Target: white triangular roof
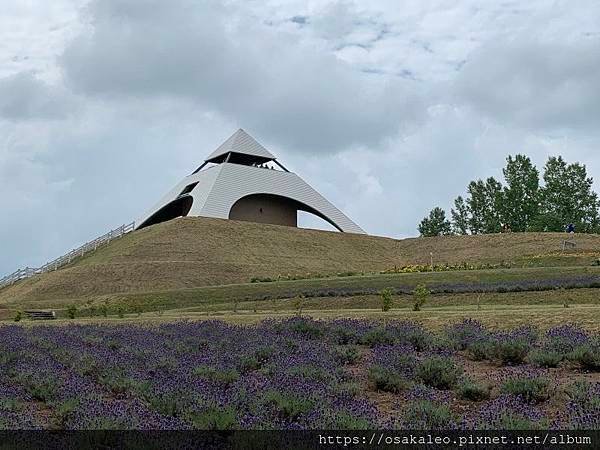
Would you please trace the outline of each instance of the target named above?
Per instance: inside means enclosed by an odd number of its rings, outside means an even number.
[[[206,158],[206,162],[224,154],[231,152],[256,156],[266,158],[273,160],[277,158],[272,154],[252,137],[242,129],[240,128],[213,152]]]

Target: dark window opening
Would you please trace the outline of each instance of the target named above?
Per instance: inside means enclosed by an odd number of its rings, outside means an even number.
[[[189,193],[195,188],[198,183],[199,182],[195,182],[186,186],[181,192],[178,196],[182,196]]]
[[[140,225],[138,228],[139,229],[155,224],[167,221],[179,217],[185,217],[189,212],[193,203],[193,198],[189,195],[185,195],[179,197],[163,207],[156,212]]]

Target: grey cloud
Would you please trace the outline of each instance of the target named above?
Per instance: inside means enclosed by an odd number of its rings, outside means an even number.
[[[60,87],[51,86],[36,77],[31,73],[24,72],[0,79],[0,118],[16,121],[35,119],[56,119],[66,117],[72,110],[75,105],[74,100],[65,90]]]
[[[381,140],[397,134],[404,124],[419,120],[424,109],[412,85],[396,80],[387,83],[356,70],[331,55],[298,41],[298,37],[243,19],[231,22],[229,11],[213,3],[195,3],[179,0],[165,9],[162,1],[113,0],[93,3],[89,11],[93,32],[77,37],[65,51],[62,61],[69,85],[86,95],[142,97],[176,97],[187,101],[191,100],[279,144],[306,151],[333,152],[356,145],[376,146]]]
[[[600,78],[600,40],[580,40],[572,42],[534,42],[522,38],[509,42],[484,46],[471,55],[456,81],[456,97],[459,102],[463,101],[493,119],[519,127],[537,129],[596,128],[600,120],[600,90],[597,85]]]

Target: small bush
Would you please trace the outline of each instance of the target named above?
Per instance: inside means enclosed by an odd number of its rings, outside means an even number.
[[[583,369],[592,371],[596,372],[600,371],[600,346],[596,345],[591,345],[583,345],[578,347],[569,355],[569,359],[579,364]]]
[[[124,308],[122,306],[118,306],[117,310],[117,314],[119,318],[124,318]]]
[[[361,356],[359,348],[357,346],[351,345],[352,346],[337,347],[334,351],[334,356],[338,362],[345,365],[354,364]]]
[[[469,344],[467,348],[467,352],[470,358],[475,361],[480,361],[492,359],[493,355],[493,345],[491,341],[484,340],[480,340]]]
[[[74,305],[70,305],[67,309],[67,315],[69,319],[75,319],[77,312],[77,307]]]
[[[50,376],[47,376],[43,378],[36,378],[29,376],[20,377],[19,382],[25,387],[26,391],[30,394],[33,399],[47,403],[52,400],[58,395],[60,390],[58,381],[54,378]]]
[[[300,365],[289,368],[287,371],[288,374],[293,375],[299,376],[304,378],[319,381],[323,381],[329,379],[330,377],[329,373],[322,368],[310,365]]]
[[[354,397],[358,395],[361,391],[361,387],[359,383],[351,381],[346,381],[348,382],[343,382],[338,384],[335,388],[335,390],[339,395],[343,396]]]
[[[251,356],[243,355],[238,365],[239,369],[242,373],[246,373],[255,370],[259,369],[261,366],[261,362],[255,356]]]
[[[570,400],[578,404],[584,405],[588,403],[593,396],[589,394],[591,394],[592,386],[590,382],[586,380],[578,380],[566,387],[565,391]]]
[[[337,326],[332,329],[332,333],[334,342],[341,345],[352,344],[358,342],[358,337],[356,331],[348,327]]]
[[[400,341],[410,344],[417,352],[423,351],[430,347],[434,342],[432,335],[420,327],[416,327],[409,330],[407,330],[400,335]]]
[[[458,394],[461,399],[477,402],[489,399],[491,389],[489,385],[483,385],[470,380],[465,380],[459,385],[458,390]]]
[[[278,416],[292,421],[298,418],[299,416],[304,415],[311,411],[315,404],[315,400],[305,397],[298,396],[290,393],[285,393],[277,391],[268,391],[262,398],[262,402],[265,406],[273,408]]]
[[[255,283],[272,282],[276,281],[276,279],[268,277],[251,277],[250,282],[251,283]]]
[[[555,351],[541,349],[543,350],[536,350],[529,353],[528,359],[531,363],[540,367],[551,368],[557,367],[564,358],[563,354]]]
[[[259,348],[255,351],[254,355],[258,360],[262,362],[266,361],[272,357],[276,350],[273,346],[265,346]]]
[[[537,403],[545,401],[549,398],[549,383],[548,379],[540,377],[526,378],[517,378],[519,377],[506,380],[502,385],[501,390],[504,393],[519,396],[525,401],[529,403]]]
[[[420,311],[422,307],[426,302],[430,294],[429,289],[423,284],[419,284],[413,291],[413,298],[414,302],[413,307],[413,311]]]
[[[426,385],[439,389],[449,389],[456,385],[459,378],[462,374],[462,370],[451,358],[439,356],[433,356],[423,360],[417,365],[416,372],[417,377]]]
[[[339,413],[335,413],[328,422],[327,429],[338,430],[368,430],[373,428],[373,425],[366,419],[354,416],[345,412],[341,412]]]
[[[450,410],[447,406],[428,400],[418,400],[408,404],[403,416],[403,421],[409,428],[422,430],[437,429],[451,429],[455,420]]]
[[[465,350],[472,344],[481,340],[487,334],[482,324],[472,319],[466,319],[461,322],[453,325],[446,328],[445,333],[450,342],[452,342],[457,350]]]
[[[236,370],[232,369],[221,370],[213,367],[207,366],[197,366],[193,371],[193,375],[208,379],[215,382],[224,384],[228,385],[238,380],[240,375]]]
[[[220,407],[211,406],[204,410],[199,412],[195,411],[187,414],[188,418],[192,423],[195,429],[204,430],[228,430],[236,427],[237,423],[237,416],[235,408],[231,406]]]
[[[59,423],[63,424],[72,413],[76,410],[79,405],[80,400],[76,398],[72,398],[62,402],[57,405],[54,410]]]
[[[359,340],[360,344],[370,346],[368,347],[373,347],[377,345],[389,345],[394,343],[395,339],[393,334],[388,330],[382,327],[378,327],[370,330],[363,335]]]
[[[308,319],[299,318],[293,321],[292,321],[289,327],[290,331],[296,332],[305,336],[312,339],[315,339],[319,337],[323,334],[323,330],[319,327],[317,323],[313,321]]]
[[[493,352],[495,357],[504,365],[515,365],[522,364],[526,357],[530,349],[530,345],[522,339],[509,339],[507,340],[499,340],[493,343]]]
[[[13,321],[18,322],[22,320],[22,315],[24,314],[20,311],[16,311]]]
[[[108,309],[107,305],[101,305],[100,308],[101,315],[106,318],[108,315]]]
[[[545,418],[535,421],[525,417],[513,411],[509,411],[502,414],[499,419],[498,428],[506,430],[543,430],[548,428],[548,422]]]
[[[410,382],[400,374],[386,367],[376,365],[369,368],[369,378],[374,384],[376,390],[395,393],[401,392],[410,386]]]
[[[386,288],[379,291],[379,294],[381,303],[381,307],[383,312],[386,312],[390,310],[392,306],[393,302],[392,290],[390,288]]]

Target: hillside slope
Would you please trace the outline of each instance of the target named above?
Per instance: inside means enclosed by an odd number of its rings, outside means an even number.
[[[207,218],[182,218],[133,232],[62,269],[28,279],[0,291],[0,304],[24,301],[98,297],[104,295],[119,293],[149,292],[234,283],[244,283],[256,276],[296,275],[309,273],[330,274],[347,271],[375,272],[396,266],[417,263],[428,264],[432,251],[435,263],[498,263],[504,261],[521,264],[526,256],[539,265],[543,265],[544,259],[530,257],[537,255],[551,255],[560,251],[564,233],[518,233],[498,235],[460,236],[429,238],[414,238],[399,240],[381,237],[358,235]],[[600,235],[577,235],[577,252],[571,259],[583,256],[584,263],[588,266],[600,246]],[[547,256],[550,265],[554,263],[551,256]]]

